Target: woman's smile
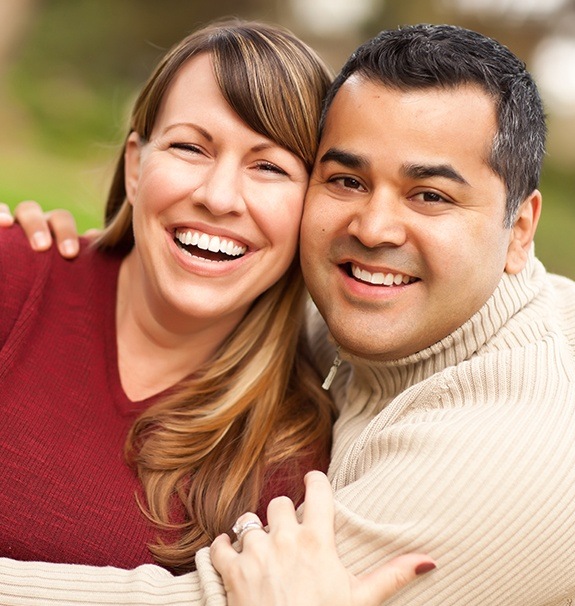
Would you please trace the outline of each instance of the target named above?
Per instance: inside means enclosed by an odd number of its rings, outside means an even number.
[[[190,230],[184,230],[176,229],[174,237],[174,242],[187,254],[208,261],[226,262],[242,256],[246,253],[248,247],[224,236],[211,235],[200,231]]]
[[[136,245],[133,251],[140,261],[130,266],[137,272],[129,277],[133,286],[137,279],[147,284],[142,289],[153,308],[159,303],[173,317],[175,312],[191,321],[232,315],[239,320],[257,297],[279,280],[292,263],[297,249],[301,216],[308,175],[304,162],[293,153],[247,126],[232,109],[223,96],[215,79],[210,55],[199,55],[183,66],[171,85],[149,138],[145,140],[133,132],[128,141],[126,155],[126,181],[129,185],[128,198],[133,208],[133,225]],[[229,297],[232,282],[234,297]]]

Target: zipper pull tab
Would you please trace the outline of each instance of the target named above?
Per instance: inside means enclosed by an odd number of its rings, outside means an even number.
[[[321,387],[325,390],[329,390],[330,387],[336,375],[338,369],[342,361],[339,355],[339,346],[337,349],[336,355],[328,374],[323,383]]]

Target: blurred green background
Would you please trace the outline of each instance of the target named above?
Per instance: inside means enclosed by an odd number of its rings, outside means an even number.
[[[537,2],[485,0],[214,0],[208,2],[194,0],[0,0],[0,200],[12,206],[23,199],[36,199],[46,208],[66,207],[74,211],[80,230],[101,226],[102,209],[112,165],[126,130],[126,116],[135,94],[162,53],[191,30],[214,19],[229,16],[259,19],[286,25],[315,48],[336,71],[357,44],[381,29],[415,22],[454,23],[475,29],[499,39],[524,59],[540,84],[549,117],[549,153],[546,159],[542,185],[545,206],[536,241],[537,253],[550,270],[575,278],[575,54],[575,0],[548,0]]]

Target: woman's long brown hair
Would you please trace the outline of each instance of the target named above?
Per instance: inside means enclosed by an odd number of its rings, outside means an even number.
[[[284,276],[258,299],[212,360],[170,394],[144,412],[132,427],[125,449],[141,480],[146,500],[142,507],[158,528],[167,531],[172,540],[160,539],[151,548],[158,562],[181,573],[193,568],[193,554],[229,528],[241,513],[256,509],[267,477],[289,460],[294,475],[298,470],[297,462],[315,451],[327,449],[331,435],[332,408],[310,360],[302,328],[306,295],[297,257]],[[188,36],[164,57],[135,102],[130,132],[136,131],[145,142],[151,134],[161,103],[180,67],[202,52],[210,55],[220,90],[234,111],[251,128],[296,154],[311,171],[317,144],[317,130],[322,103],[331,75],[317,55],[286,29],[252,22],[232,21],[212,25]],[[106,211],[107,226],[97,243],[103,249],[129,250],[134,244],[131,222],[131,206],[126,202],[123,151],[109,193]]]

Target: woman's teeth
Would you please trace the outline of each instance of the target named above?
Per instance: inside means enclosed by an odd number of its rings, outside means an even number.
[[[175,240],[186,247],[194,247],[201,250],[216,253],[220,253],[232,257],[238,257],[244,255],[247,250],[247,246],[240,245],[231,240],[214,236],[201,232],[186,230],[177,230],[175,233]],[[190,251],[185,247],[184,250]]]

